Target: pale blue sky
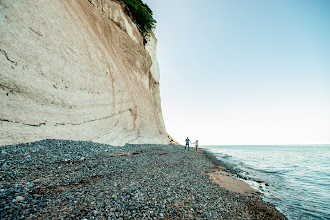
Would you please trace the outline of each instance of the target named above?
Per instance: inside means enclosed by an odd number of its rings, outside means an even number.
[[[182,144],[187,135],[193,140],[197,139],[204,144],[330,144],[330,0],[175,0],[144,0],[153,11],[157,24],[155,32],[158,42],[158,58],[161,74],[161,93],[163,114],[167,132]]]

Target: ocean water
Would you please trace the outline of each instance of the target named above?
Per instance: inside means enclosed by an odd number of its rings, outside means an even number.
[[[206,148],[210,151],[218,158],[226,163],[233,165],[240,170],[241,177],[254,188],[259,190],[263,194],[264,200],[271,203],[289,219],[330,219],[330,145],[254,145],[231,146],[200,146]]]

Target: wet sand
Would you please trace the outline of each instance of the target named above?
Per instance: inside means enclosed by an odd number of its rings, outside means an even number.
[[[257,192],[256,190],[252,188],[245,182],[232,176],[231,174],[225,171],[223,171],[227,169],[223,166],[220,166],[220,165],[213,168],[212,172],[206,174],[215,182],[215,183],[220,185],[222,187],[235,193],[243,194],[247,195],[251,195]]]

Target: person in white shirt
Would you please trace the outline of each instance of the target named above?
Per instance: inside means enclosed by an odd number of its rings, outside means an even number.
[[[195,144],[194,142],[195,146],[197,152],[198,154],[198,140],[196,140]]]

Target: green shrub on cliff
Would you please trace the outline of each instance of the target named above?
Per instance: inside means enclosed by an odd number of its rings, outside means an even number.
[[[143,3],[142,0],[118,0],[126,5],[133,20],[136,24],[140,32],[144,38],[148,35],[149,31],[154,29],[156,25],[156,21],[153,17],[153,13],[152,11],[147,4]]]

